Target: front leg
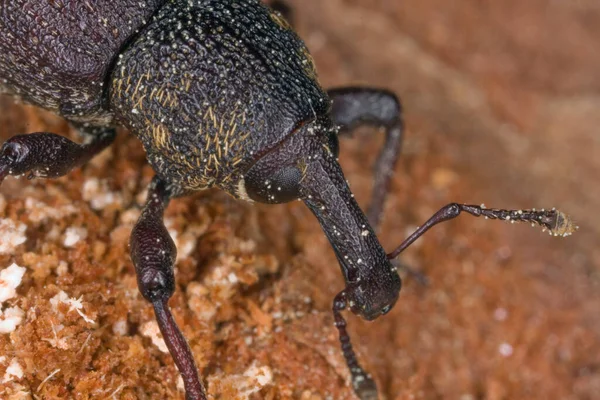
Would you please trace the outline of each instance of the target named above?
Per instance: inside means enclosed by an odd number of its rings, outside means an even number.
[[[367,215],[370,224],[376,231],[380,222],[384,204],[389,188],[392,173],[396,165],[401,149],[403,129],[402,111],[400,102],[394,93],[384,90],[368,88],[359,88],[350,87],[329,90],[328,93],[332,101],[331,115],[334,123],[340,126],[340,135],[347,134],[360,125],[370,125],[384,128],[386,135],[385,142],[376,162],[375,166],[373,192]]]
[[[28,180],[35,177],[50,178],[56,178],[65,175],[73,169],[80,166],[102,151],[114,141],[115,135],[115,130],[111,128],[80,128],[81,134],[92,139],[86,144],[78,144],[65,137],[53,133],[41,132],[14,136],[5,142],[0,149],[0,183],[8,175],[19,176],[27,174]]]
[[[377,388],[375,383],[371,376],[360,366],[352,346],[351,340],[346,328],[347,323],[341,313],[342,311],[346,310],[348,306],[346,298],[346,292],[342,290],[335,298],[333,304],[334,323],[338,330],[341,347],[346,363],[351,374],[351,381],[354,391],[361,400],[378,400]]]
[[[163,222],[164,211],[170,199],[171,195],[164,182],[156,176],[149,187],[147,201],[141,216],[132,232],[130,242],[130,252],[136,271],[138,286],[145,299],[152,303],[160,330],[177,367],[183,378],[187,400],[206,400],[205,390],[200,380],[197,367],[187,341],[178,327],[169,309],[168,301],[173,294],[175,289],[174,265],[176,258],[177,249]]]

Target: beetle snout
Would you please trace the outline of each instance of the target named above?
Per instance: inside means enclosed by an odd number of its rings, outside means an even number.
[[[394,270],[386,276],[380,277],[378,282],[374,282],[370,280],[348,285],[345,291],[350,309],[354,314],[358,315],[366,320],[371,321],[391,311],[398,299],[401,286],[401,281],[398,275]],[[379,270],[385,270],[384,267]]]

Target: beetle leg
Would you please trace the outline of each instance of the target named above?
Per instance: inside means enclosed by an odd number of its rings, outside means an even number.
[[[329,90],[328,94],[332,101],[331,115],[333,122],[340,127],[340,135],[348,134],[357,127],[363,125],[371,125],[385,128],[386,138],[375,165],[373,190],[370,204],[367,212],[367,216],[373,228],[377,230],[381,217],[386,196],[388,192],[392,173],[397,162],[401,149],[403,129],[402,110],[400,102],[394,93],[385,90],[368,88],[349,87]]]
[[[130,252],[136,271],[138,286],[145,299],[152,303],[158,324],[166,344],[183,379],[186,393],[186,400],[206,400],[205,390],[200,380],[197,367],[188,344],[170,312],[168,301],[174,292],[175,288],[174,263],[176,259],[176,247],[163,222],[164,211],[170,199],[171,195],[164,182],[155,177],[150,186],[146,204],[138,221],[132,231],[130,242]]]
[[[345,319],[341,314],[347,307],[347,302],[345,298],[345,291],[341,291],[335,298],[333,304],[334,323],[339,333],[339,340],[341,344],[342,351],[348,367],[351,374],[351,378],[354,391],[361,400],[378,400],[376,384],[371,377],[359,364],[352,346],[350,337],[346,329],[347,324]]]
[[[534,226],[540,226],[544,231],[548,231],[550,235],[557,236],[568,236],[578,229],[569,216],[560,211],[555,209],[547,210],[543,209],[539,210],[519,210],[489,209],[484,206],[451,203],[443,207],[412,234],[399,246],[392,252],[388,254],[388,259],[392,259],[396,257],[426,232],[436,224],[456,218],[463,212],[470,214],[477,217],[482,216],[488,219],[495,219],[507,221],[512,223],[517,222],[525,222],[530,223]]]
[[[82,165],[110,145],[114,140],[116,134],[113,128],[84,128],[81,132],[91,139],[86,144],[78,144],[65,137],[51,133],[41,132],[14,136],[5,142],[0,149],[0,182],[8,175],[18,176],[27,174],[28,180],[35,177],[50,178],[56,178],[65,175],[73,169]]]
[[[328,90],[328,94],[333,102],[331,114],[333,120],[340,128],[339,135],[347,135],[360,125],[370,125],[384,127],[386,131],[386,138],[375,165],[374,172],[375,180],[370,204],[367,213],[367,217],[373,229],[377,231],[382,216],[385,199],[388,192],[392,174],[397,163],[401,150],[403,135],[402,107],[399,100],[395,94],[385,90],[377,89],[348,87]],[[428,281],[426,276],[410,267],[396,260],[396,267],[405,271],[416,279],[421,285],[426,286]]]

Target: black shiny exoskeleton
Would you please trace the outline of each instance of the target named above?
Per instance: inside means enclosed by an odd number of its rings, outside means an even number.
[[[347,308],[370,321],[389,311],[397,300],[402,281],[390,261],[434,224],[467,212],[478,216],[536,223],[559,235],[571,234],[573,227],[569,218],[559,211],[509,211],[454,204],[442,208],[394,252],[386,255],[375,234],[389,182],[400,151],[402,132],[401,107],[395,95],[382,89],[349,88],[324,91],[320,86],[310,53],[282,16],[256,0],[110,0],[80,1],[15,0],[0,2],[0,90],[61,115],[76,125],[86,141],[81,145],[49,132],[15,136],[5,143],[0,151],[0,177],[26,174],[31,177],[59,177],[85,162],[112,143],[117,125],[128,127],[142,142],[156,175],[149,189],[147,203],[131,235],[131,253],[142,295],[153,304],[162,334],[184,380],[187,399],[207,399],[191,351],[173,319],[167,303],[175,289],[173,267],[177,251],[163,223],[163,213],[171,198],[215,186],[224,190],[236,198],[267,203],[281,203],[300,198],[317,217],[339,260],[347,284],[332,303],[335,320],[355,391],[361,399],[377,398],[375,382],[357,363],[341,312]],[[385,128],[386,141],[376,165],[374,195],[366,217],[356,203],[338,164],[338,137],[363,123]]]

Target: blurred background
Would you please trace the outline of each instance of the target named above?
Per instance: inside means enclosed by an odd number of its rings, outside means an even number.
[[[434,231],[404,258],[407,263],[417,267],[431,279],[430,287],[421,288],[409,277],[397,308],[388,321],[377,321],[363,329],[376,353],[375,359],[392,399],[408,393],[426,398],[600,398],[600,298],[599,294],[600,242],[600,180],[600,4],[596,1],[474,1],[304,0],[295,2],[299,28],[313,54],[325,86],[360,84],[390,88],[402,96],[407,124],[406,143],[380,238],[388,249],[399,242],[408,228],[418,225],[447,200],[499,207],[558,207],[570,213],[581,227],[575,236],[560,241],[527,227],[475,220],[466,216]],[[368,186],[362,160],[371,159],[371,131],[355,139],[359,144],[342,144],[343,161],[353,187],[368,202],[361,185]]]
[[[399,302],[391,313],[369,324],[347,314],[354,343],[364,366],[375,375],[383,399],[600,399],[600,133],[600,3],[596,0],[454,0],[395,1],[391,0],[290,0],[297,30],[312,52],[324,88],[358,84],[393,89],[402,99],[407,128],[402,157],[395,174],[379,238],[390,251],[437,210],[451,201],[505,208],[559,208],[574,217],[580,231],[568,238],[552,238],[538,229],[464,216],[435,228],[406,251],[402,262],[429,278],[426,286],[407,273]],[[0,366],[0,375],[6,372],[9,357],[18,359],[25,375],[0,384],[3,396],[37,396],[41,398],[183,398],[171,359],[153,343],[151,309],[138,294],[126,243],[153,171],[145,164],[143,149],[134,136],[122,134],[116,145],[84,168],[53,182],[8,179],[2,186],[1,216],[27,225],[27,242],[11,253],[0,255],[3,268],[14,261],[28,268],[16,303],[26,312],[26,321],[9,335],[0,335],[0,353],[9,356]],[[300,202],[282,206],[248,205],[214,190],[172,202],[166,217],[179,245],[178,291],[170,304],[193,349],[212,396],[229,399],[354,399],[332,324],[331,301],[344,285],[335,256],[315,220]],[[360,205],[367,206],[372,182],[371,168],[384,135],[373,129],[363,129],[341,143],[341,163]],[[18,133],[46,130],[75,136],[63,120],[1,98],[0,133],[4,139]],[[50,308],[49,301],[61,290],[83,299],[84,311],[97,321],[92,327],[75,314]],[[85,229],[76,245],[66,246],[64,238],[69,228]],[[32,216],[32,204],[46,204],[44,211]]]

